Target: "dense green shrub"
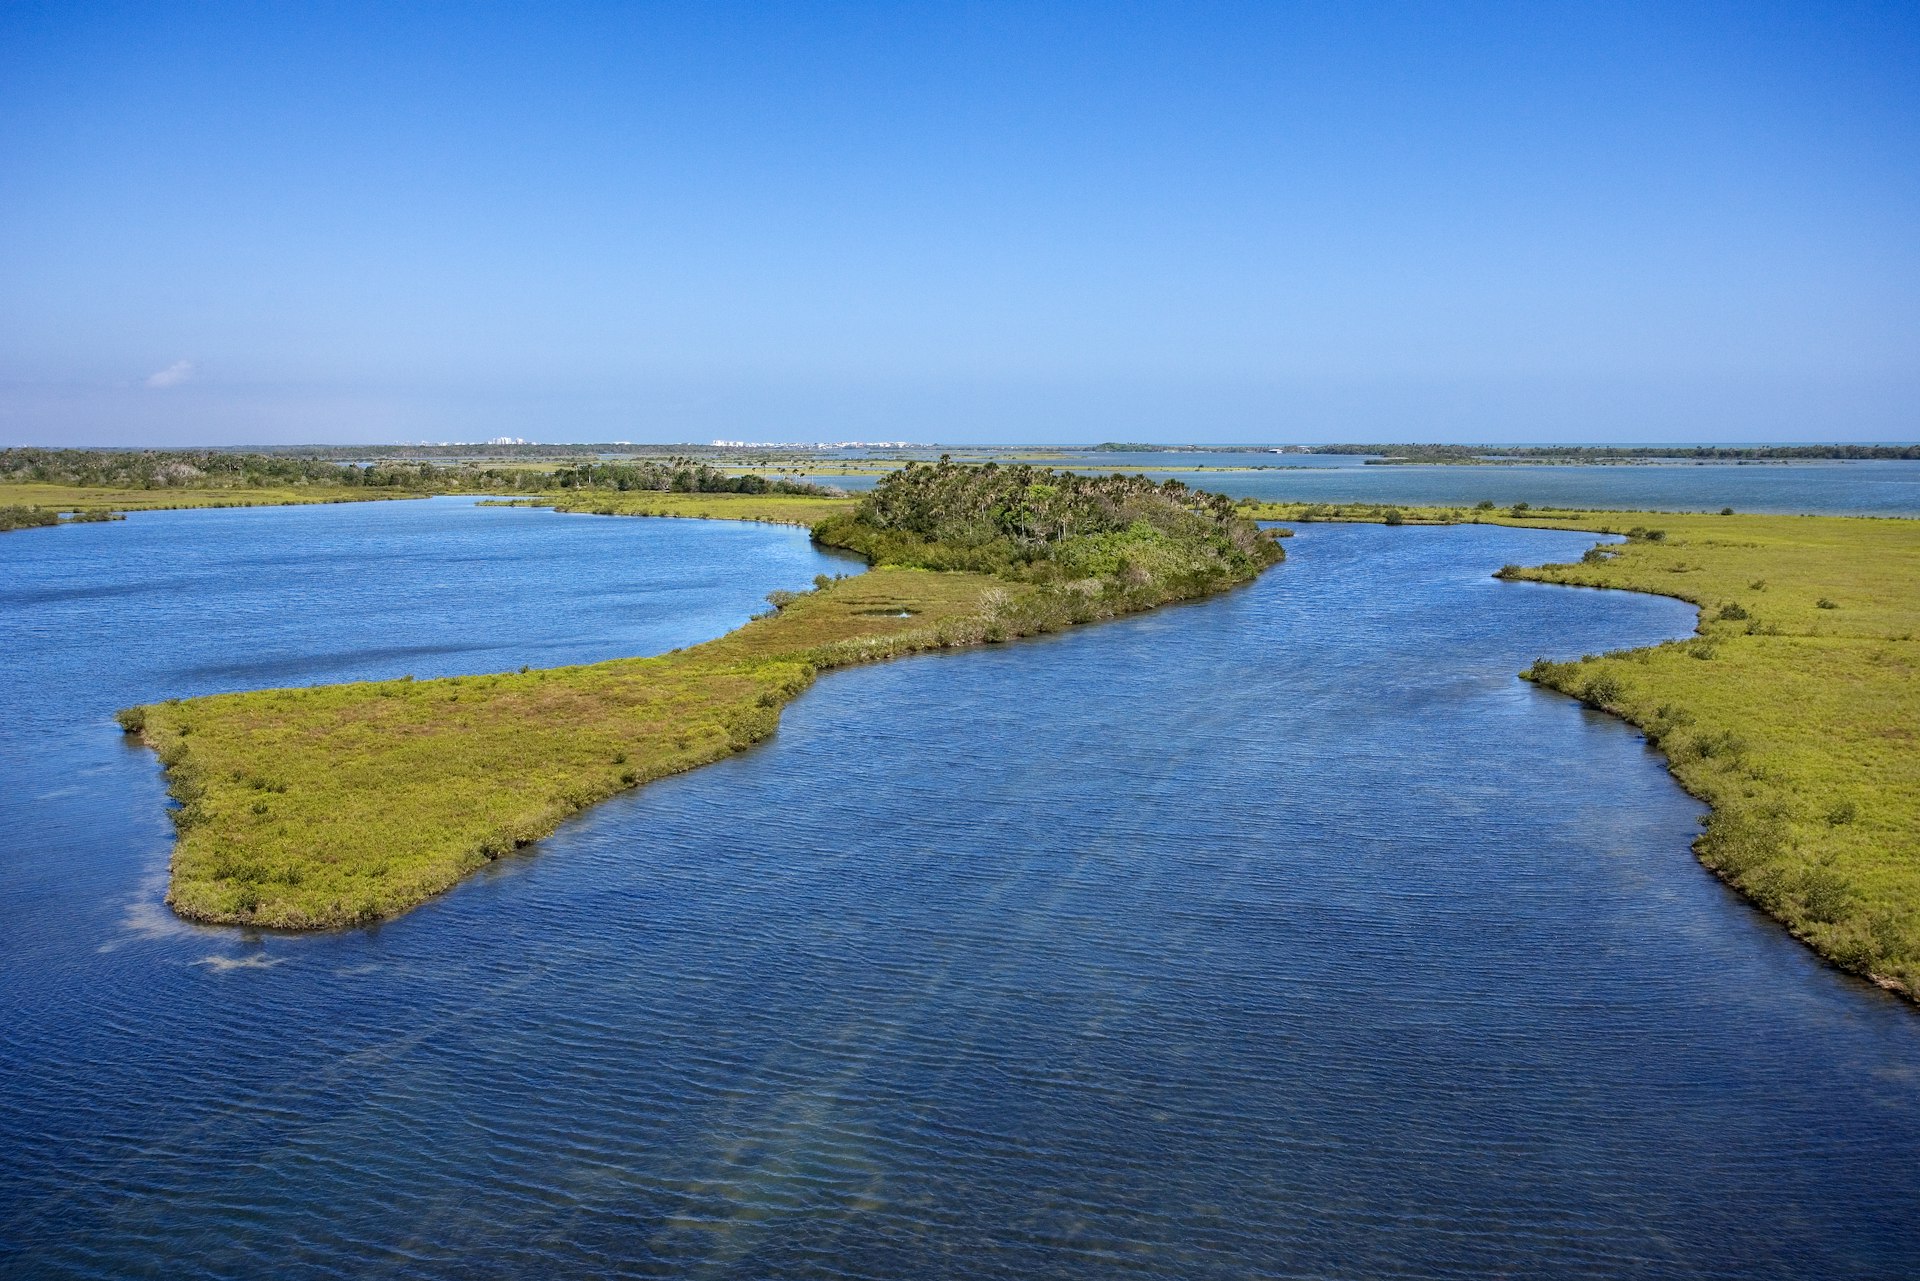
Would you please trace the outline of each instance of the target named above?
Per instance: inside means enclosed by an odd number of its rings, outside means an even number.
[[[34,507],[18,506],[0,506],[0,532],[50,526],[58,523],[58,512]]]
[[[1273,537],[1237,511],[1233,499],[1190,488],[1175,479],[1158,483],[1134,475],[1085,476],[1022,465],[963,466],[944,459],[934,464],[910,464],[883,479],[853,513],[832,517],[815,528],[821,541],[859,551],[879,563],[943,570],[970,570],[1038,584],[1067,584],[1093,579],[1105,591],[1190,594],[1246,578],[1284,555]]]

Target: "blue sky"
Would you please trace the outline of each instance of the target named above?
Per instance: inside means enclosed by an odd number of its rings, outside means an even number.
[[[486,439],[682,441],[886,438],[924,441],[1913,440],[1920,420],[1920,5],[1904,4],[771,4],[39,4],[0,0],[0,441],[135,444]]]

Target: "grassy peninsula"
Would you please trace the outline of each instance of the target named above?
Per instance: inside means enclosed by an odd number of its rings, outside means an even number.
[[[1524,676],[1632,722],[1664,753],[1678,782],[1713,808],[1694,849],[1703,863],[1833,962],[1911,997],[1920,996],[1920,632],[1920,521],[1839,517],[1544,511],[1528,508],[1432,509],[1264,503],[1244,509],[1263,519],[1452,523],[1479,521],[1623,535],[1626,541],[1595,546],[1577,564],[1505,567],[1505,578],[1671,595],[1701,607],[1695,638],[1564,662],[1537,661]]]
[[[168,903],[190,919],[301,929],[331,928],[393,916],[447,888],[488,861],[547,834],[567,816],[624,789],[735,753],[773,733],[782,706],[826,669],[930,649],[1006,640],[1187,599],[1243,583],[1283,556],[1280,546],[1219,496],[1128,477],[1089,478],[1026,467],[968,467],[945,462],[903,468],[859,503],[815,498],[818,540],[865,554],[877,567],[852,579],[818,579],[812,592],[773,594],[773,610],[723,638],[669,655],[542,671],[261,691],[155,704],[122,712],[122,724],[157,751],[178,804]],[[726,496],[731,516],[791,519],[793,495]],[[568,502],[594,512],[662,501],[659,495],[582,494]]]
[[[313,504],[421,497],[425,495],[400,490],[351,488],[329,485],[204,487],[161,487],[150,489],[76,486],[27,482],[0,484],[0,502],[15,510],[39,511],[45,515],[42,525],[57,523],[59,513],[100,514],[140,510],[167,510]]]
[[[567,495],[503,500],[497,500],[500,505],[543,506],[566,512],[606,515],[677,517],[742,520],[798,525],[810,527],[829,516],[855,510],[859,501],[850,497],[814,496],[786,493],[751,494],[587,490]]]

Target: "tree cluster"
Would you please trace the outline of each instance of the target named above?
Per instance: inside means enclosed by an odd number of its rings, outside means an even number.
[[[0,481],[127,489],[280,487],[325,486],[393,489],[419,493],[524,492],[587,488],[710,493],[770,493],[824,495],[835,492],[820,486],[750,474],[736,476],[688,458],[570,464],[548,471],[469,464],[438,465],[425,461],[383,460],[362,464],[286,454],[213,450],[178,451],[11,448],[0,450]]]
[[[1158,483],[1136,475],[1087,476],[1024,465],[962,465],[944,458],[936,464],[913,463],[885,477],[852,515],[836,518],[822,527],[825,540],[856,548],[885,563],[914,564],[937,569],[967,569],[1029,579],[1097,577],[1128,580],[1242,578],[1278,557],[1278,547],[1251,521],[1238,514],[1233,500],[1170,480]]]

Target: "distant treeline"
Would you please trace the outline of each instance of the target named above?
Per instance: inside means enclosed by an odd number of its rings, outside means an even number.
[[[1397,461],[1465,464],[1505,460],[1554,460],[1574,462],[1600,462],[1657,459],[1723,461],[1772,461],[1825,459],[1874,460],[1920,460],[1920,444],[1896,445],[1815,445],[1659,447],[1655,446],[1515,446],[1412,444],[1341,444],[1306,447],[1304,453],[1377,455]]]
[[[756,474],[731,475],[695,460],[682,458],[664,461],[640,460],[609,463],[590,463],[561,467],[550,473],[539,473],[540,489],[593,489],[701,493],[786,494],[816,496],[838,495],[844,491],[809,483],[767,477]]]
[[[694,451],[705,452],[705,447],[688,445],[652,446],[612,443],[543,444],[539,443],[471,443],[437,444],[335,445],[262,446],[245,452],[287,455],[339,462],[392,459],[417,460],[470,459],[474,458],[540,460],[544,459],[617,457],[656,453],[677,455]]]
[[[373,485],[411,487],[412,469],[349,468],[332,461],[273,454],[208,450],[110,450],[11,448],[0,450],[0,481],[134,489]]]
[[[373,462],[366,465],[276,453],[216,451],[123,451],[14,448],[0,450],[0,481],[148,490],[171,488],[208,489],[315,486],[384,488],[427,493],[468,492],[530,492],[587,488],[715,493],[777,493],[822,495],[838,492],[819,486],[752,475],[734,476],[689,458],[564,465],[550,471],[463,464],[442,467],[426,461]]]

